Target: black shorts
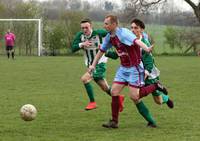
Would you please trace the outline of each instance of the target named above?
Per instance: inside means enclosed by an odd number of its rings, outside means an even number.
[[[6,50],[9,51],[9,50],[13,50],[13,46],[6,46]]]

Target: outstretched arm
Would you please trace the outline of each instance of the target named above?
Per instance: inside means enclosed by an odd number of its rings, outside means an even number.
[[[138,45],[147,52],[151,52],[152,50],[152,46],[148,47],[141,41],[141,40],[137,39],[136,38],[135,43]]]

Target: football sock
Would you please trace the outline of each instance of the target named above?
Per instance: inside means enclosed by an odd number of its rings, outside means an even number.
[[[169,96],[164,94],[163,92],[157,90],[151,94],[153,94],[153,96],[161,96],[162,98],[162,104],[167,103],[167,102],[169,98]]]
[[[90,83],[88,83],[84,84],[85,87],[89,98],[90,100],[90,102],[94,102],[95,101],[94,98],[94,94],[92,86]]]
[[[164,94],[161,94],[163,101],[163,105],[165,102],[166,104],[169,99],[169,96]]]
[[[139,94],[140,98],[144,97],[155,91],[157,89],[157,85],[155,84],[150,84],[152,85],[145,86],[140,88]]]
[[[12,52],[12,57],[14,60],[14,52]]]
[[[112,101],[111,105],[112,113],[112,120],[116,121],[118,123],[119,109],[119,96],[112,96]]]
[[[10,53],[8,51],[7,55],[8,59],[10,57]]]
[[[138,103],[137,102],[136,106],[139,112],[144,118],[145,120],[153,124],[156,124],[155,120],[153,118],[150,113],[148,109],[144,104],[142,101]]]

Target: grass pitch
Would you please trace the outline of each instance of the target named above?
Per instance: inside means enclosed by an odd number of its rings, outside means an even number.
[[[94,83],[93,84],[96,95],[96,100],[99,107],[92,111],[83,111],[88,101],[85,90],[80,80],[81,75],[86,71],[82,57],[17,57],[16,60],[7,60],[6,56],[1,56],[0,60],[0,141],[148,141],[199,141],[200,135],[200,101],[200,77],[199,73],[200,69],[200,58],[196,57],[156,57],[157,66],[161,71],[161,80],[169,89],[169,95],[175,100],[175,108],[172,110],[165,105],[160,106],[155,104],[151,96],[144,98],[144,101],[155,118],[159,127],[156,129],[147,128],[145,120],[139,115],[135,107],[127,95],[128,91],[126,89],[123,93],[126,95],[125,104],[125,109],[120,115],[120,125],[119,129],[106,129],[100,126],[102,123],[107,122],[111,115],[110,106],[111,98],[103,93],[98,86]],[[38,116],[34,121],[26,122],[20,119],[19,112],[20,107],[28,103],[35,105],[38,110]],[[114,61],[110,60],[108,64],[107,78],[109,83],[111,84],[116,69],[118,65],[118,61]]]

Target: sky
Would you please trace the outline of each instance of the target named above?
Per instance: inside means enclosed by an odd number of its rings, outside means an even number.
[[[183,0],[169,0],[172,1],[174,4],[175,5],[183,10],[192,11],[192,8]],[[121,0],[107,0],[110,1],[115,2],[119,4],[120,4]],[[199,0],[192,0],[192,1],[197,3]],[[43,1],[50,1],[48,0],[37,0],[42,2]],[[95,0],[87,0],[92,3],[93,1],[97,1]],[[103,1],[105,0],[101,0],[99,1]]]

